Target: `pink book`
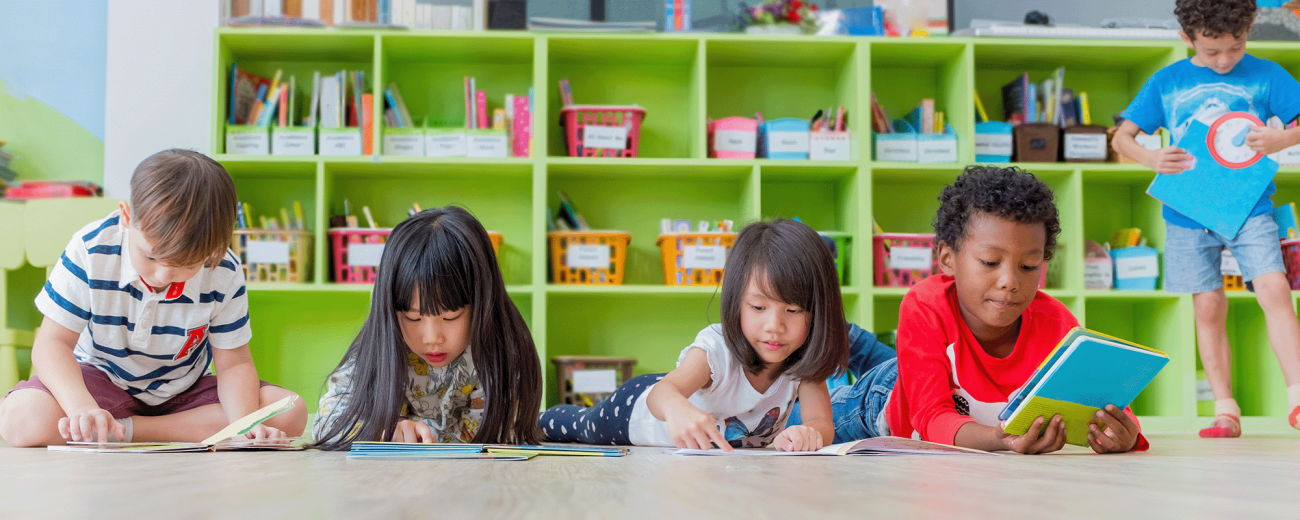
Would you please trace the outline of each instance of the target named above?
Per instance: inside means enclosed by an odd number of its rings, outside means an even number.
[[[529,157],[529,144],[531,129],[531,115],[529,111],[529,99],[525,96],[516,96],[514,99],[514,108],[512,152],[514,157]]]
[[[486,108],[486,98],[485,91],[480,90],[476,93],[477,105],[477,128],[482,129],[486,129],[490,128],[488,121],[488,116]]]

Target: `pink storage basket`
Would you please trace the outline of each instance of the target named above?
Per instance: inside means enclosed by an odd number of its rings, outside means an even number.
[[[1281,245],[1286,273],[1290,286],[1292,290],[1300,290],[1300,239],[1281,241]]]
[[[933,253],[934,234],[887,233],[873,235],[873,243],[874,285],[878,287],[911,287],[923,279],[933,274],[941,272],[936,257]],[[906,260],[900,258],[897,263],[912,261],[904,266],[893,266],[891,255],[896,248],[923,249],[930,251],[930,260],[926,262],[918,261],[913,254]],[[917,253],[913,249],[908,253]],[[922,269],[921,265],[927,265]]]
[[[334,282],[339,283],[360,284],[373,283],[377,277],[379,259],[382,253],[382,248],[392,229],[341,228],[328,231],[331,240],[332,264],[334,272]]]
[[[709,157],[713,158],[734,159],[755,159],[757,146],[757,130],[758,126],[756,120],[742,117],[730,117],[708,122]]]
[[[573,105],[562,109],[560,123],[565,132],[568,157],[637,157],[639,146],[639,136],[641,124],[645,116],[645,110],[635,105]],[[622,149],[614,147],[598,148],[585,148],[584,141],[587,126],[626,128],[627,138]]]
[[[934,234],[927,234],[886,233],[873,235],[873,257],[874,285],[878,287],[910,287],[927,277],[941,273],[934,247]],[[896,248],[910,249],[909,261],[901,266],[892,265],[891,256]],[[917,258],[918,249],[930,250],[930,258],[927,269],[920,267],[924,262]],[[1039,288],[1046,288],[1048,265],[1045,261],[1040,272]]]

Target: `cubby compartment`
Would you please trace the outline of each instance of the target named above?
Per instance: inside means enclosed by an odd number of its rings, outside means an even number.
[[[858,109],[869,105],[860,102],[858,83],[861,46],[849,41],[722,39],[707,41],[707,116],[714,119],[738,117],[754,118],[758,112],[766,122],[790,117],[808,122],[819,111],[844,106],[849,121],[848,128],[853,132],[865,131],[869,126],[868,111]]]
[[[1166,229],[1162,211],[1163,205],[1145,192],[1156,174],[1140,166],[1124,165],[1108,168],[1084,169],[1082,173],[1082,192],[1083,238],[1101,244],[1110,243],[1116,230],[1135,227],[1141,229],[1141,237],[1146,240],[1146,245],[1159,250],[1160,275],[1157,288],[1164,288],[1165,239]],[[1083,250],[1075,252],[1081,263]],[[1117,248],[1117,244],[1111,244],[1112,248]]]
[[[547,104],[549,121],[537,121],[537,125],[546,127],[548,154],[553,157],[567,156],[563,129],[557,125],[563,106],[558,81],[568,79],[575,105],[638,105],[646,111],[641,125],[638,158],[705,158],[704,133],[699,92],[702,85],[699,63],[699,41],[691,39],[672,39],[638,36],[613,39],[566,36],[548,39],[548,71],[545,91],[536,93],[545,97],[534,102]]]
[[[662,218],[690,220],[692,232],[699,221],[708,221],[712,224],[725,219],[735,221],[737,228],[757,217],[757,177],[752,166],[725,163],[667,168],[644,164],[620,164],[618,159],[594,161],[581,160],[548,166],[546,204],[553,211],[560,206],[558,192],[565,193],[573,206],[593,229],[625,231],[632,235],[626,258],[624,285],[664,285],[661,250],[656,244]]]
[[[462,206],[475,216],[487,230],[499,232],[504,236],[498,257],[505,283],[509,285],[530,284],[533,252],[532,166],[527,164],[483,164],[470,161],[457,163],[411,161],[382,163],[352,162],[326,164],[325,171],[327,215],[343,215],[345,198],[362,227],[369,227],[362,208],[369,207],[378,228],[392,228],[408,217],[408,211],[416,204],[425,209],[454,205]]]
[[[933,222],[940,204],[938,198],[944,187],[952,183],[964,170],[959,166],[927,165],[892,165],[887,167],[878,166],[872,169],[872,199],[873,217],[886,233],[934,233]],[[1029,170],[1052,189],[1063,231],[1058,237],[1053,259],[1049,263],[1046,289],[1077,289],[1082,285],[1082,246],[1068,230],[1077,228],[1078,192],[1073,170],[1042,166]]]
[[[415,34],[384,35],[381,39],[382,71],[382,85],[377,89],[382,96],[391,84],[395,84],[416,128],[446,128],[466,128],[466,78],[474,78],[474,88],[486,93],[487,121],[491,127],[493,110],[505,107],[505,95],[510,94],[526,98],[534,84],[534,39],[523,35],[512,37],[497,37],[460,35],[441,35],[434,37]],[[377,121],[383,122],[383,106],[377,102]]]
[[[989,114],[991,120],[1006,121],[1001,88],[1026,73],[1030,82],[1040,84],[1052,75],[1058,67],[1064,67],[1064,88],[1072,89],[1076,95],[1086,92],[1092,125],[1113,126],[1112,117],[1124,110],[1152,74],[1186,55],[1181,45],[1175,46],[1165,42],[1121,41],[1055,41],[1050,45],[1028,44],[1002,40],[974,42],[974,87]]]
[[[869,238],[859,239],[860,204],[858,187],[863,177],[855,167],[820,167],[764,165],[760,167],[761,183],[761,215],[764,220],[775,218],[796,218],[819,232],[846,232],[850,234],[846,251],[840,252],[841,261],[847,262],[844,285],[860,286],[856,266],[857,258],[869,251]]]
[[[973,100],[969,86],[972,80],[968,64],[969,54],[967,44],[937,40],[918,45],[908,41],[886,41],[873,41],[870,45],[871,80],[870,91],[891,119],[902,119],[919,106],[922,99],[933,99],[935,112],[943,112],[945,122],[957,132],[958,161],[965,163],[974,160],[974,133]],[[857,127],[865,131],[872,128],[868,119],[859,119]],[[862,103],[865,108],[870,108],[870,98]]]
[[[376,93],[375,80],[378,70],[375,63],[376,36],[369,33],[341,34],[301,34],[277,31],[233,31],[220,33],[216,64],[215,83],[218,87],[214,92],[216,112],[213,122],[214,142],[218,143],[216,150],[225,150],[226,130],[230,112],[231,76],[234,67],[269,79],[274,78],[277,69],[282,71],[281,80],[287,82],[292,78],[295,89],[297,120],[290,122],[291,126],[301,125],[311,105],[313,75],[318,71],[323,77],[343,70],[350,91],[352,83],[348,72],[361,70],[364,74],[364,89],[366,93]]]

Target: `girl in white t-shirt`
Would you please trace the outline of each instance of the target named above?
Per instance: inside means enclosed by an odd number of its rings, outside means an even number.
[[[607,399],[588,409],[566,404],[553,407],[540,414],[539,423],[548,440],[594,444],[669,446],[697,449],[773,446],[786,451],[816,450],[828,444],[835,436],[826,378],[844,370],[848,360],[847,329],[836,268],[831,252],[817,233],[798,221],[780,219],[748,225],[738,235],[726,261],[721,300],[722,324],[707,326],[679,356],[677,368],[667,374],[646,374],[627,381]],[[797,399],[801,404],[803,424],[785,428],[790,409]]]

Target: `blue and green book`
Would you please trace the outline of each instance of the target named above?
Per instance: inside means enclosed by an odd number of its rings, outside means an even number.
[[[999,417],[1003,430],[1014,435],[1024,435],[1038,416],[1049,419],[1058,414],[1063,418],[1068,444],[1088,446],[1089,423],[1093,422],[1097,411],[1110,404],[1125,409],[1141,391],[1147,387],[1169,360],[1164,352],[1076,326],[1067,334],[1023,387],[1012,394]]]

